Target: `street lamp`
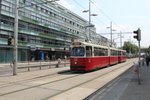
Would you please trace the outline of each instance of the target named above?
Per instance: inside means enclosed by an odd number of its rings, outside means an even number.
[[[112,29],[112,21],[110,24],[110,27],[106,27],[106,28],[110,28],[110,44],[111,42],[110,46],[112,47],[112,32],[117,30]]]
[[[27,7],[30,7],[32,5],[26,5],[22,7],[19,7],[19,0],[16,0],[15,5],[15,16],[14,31],[14,39],[13,54],[13,58],[14,56],[13,61],[13,75],[17,75],[17,65],[18,57],[17,59],[18,55],[18,13],[19,9]],[[60,1],[58,0],[49,0],[51,1],[47,0],[46,1],[42,3],[38,3],[35,5],[40,5],[45,3],[49,3],[57,1]],[[24,4],[26,1],[27,0],[23,0]]]
[[[122,48],[122,38],[124,38],[124,36],[122,36],[122,32],[120,32],[120,48]]]
[[[120,39],[120,43],[119,41],[120,45],[120,48],[122,48],[122,38],[125,38],[121,35],[123,34],[121,32],[120,35],[117,37],[112,39],[114,40],[111,41],[115,42],[116,39]]]
[[[85,13],[89,12],[89,25],[84,27],[89,27],[89,41],[91,36],[90,31],[90,27],[94,27],[94,25],[91,25],[91,16],[97,16],[97,14],[91,14],[91,0],[89,0],[89,10],[85,10],[81,12]]]

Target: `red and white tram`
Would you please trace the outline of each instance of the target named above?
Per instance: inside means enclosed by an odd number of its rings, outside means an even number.
[[[71,55],[70,60],[70,70],[75,71],[80,71],[78,70],[84,71],[88,71],[96,69],[107,66],[114,64],[116,64],[120,62],[126,61],[125,51],[123,50],[118,49],[114,48],[106,47],[108,46],[103,46],[87,42],[74,42],[72,45]]]

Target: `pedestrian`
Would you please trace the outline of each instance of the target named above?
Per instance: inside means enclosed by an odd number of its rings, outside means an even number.
[[[147,56],[146,57],[146,63],[148,67],[149,65],[150,59],[150,55],[149,55]]]
[[[49,59],[49,57],[47,53],[46,55],[46,61],[50,60]]]
[[[66,66],[67,56],[64,56],[65,62],[64,63],[65,68]]]
[[[58,57],[58,61],[56,65],[56,68],[60,68],[59,67],[61,63],[61,59],[59,58]]]
[[[35,60],[35,59],[33,55],[32,54],[30,58],[32,62],[33,61]]]

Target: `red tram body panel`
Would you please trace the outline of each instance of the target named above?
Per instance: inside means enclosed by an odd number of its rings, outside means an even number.
[[[70,65],[71,63],[70,68],[72,70],[81,70],[88,71],[96,69],[110,65],[109,64],[109,57],[85,57],[81,58],[74,57],[70,58]]]
[[[126,60],[126,56],[119,56],[118,59],[119,59],[119,63],[127,61]]]
[[[120,61],[119,60],[118,56],[110,56],[110,65],[116,64]]]

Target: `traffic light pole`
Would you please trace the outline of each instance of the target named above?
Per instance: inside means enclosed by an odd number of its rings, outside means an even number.
[[[141,69],[140,71],[141,65],[141,52],[140,54],[141,50],[140,44],[141,38],[141,31],[139,27],[138,30],[132,32],[137,35],[133,36],[136,40],[137,38],[139,49],[138,55],[139,59],[139,60],[137,68],[138,72],[137,70],[138,80],[138,84],[140,85],[141,84],[140,77]]]
[[[139,54],[138,52],[139,58],[139,62],[138,71],[137,75],[138,73],[138,84],[140,85],[141,84],[140,77],[141,69],[140,71],[141,65],[141,52],[140,54],[141,50],[140,45],[140,41],[138,41],[139,49]]]

